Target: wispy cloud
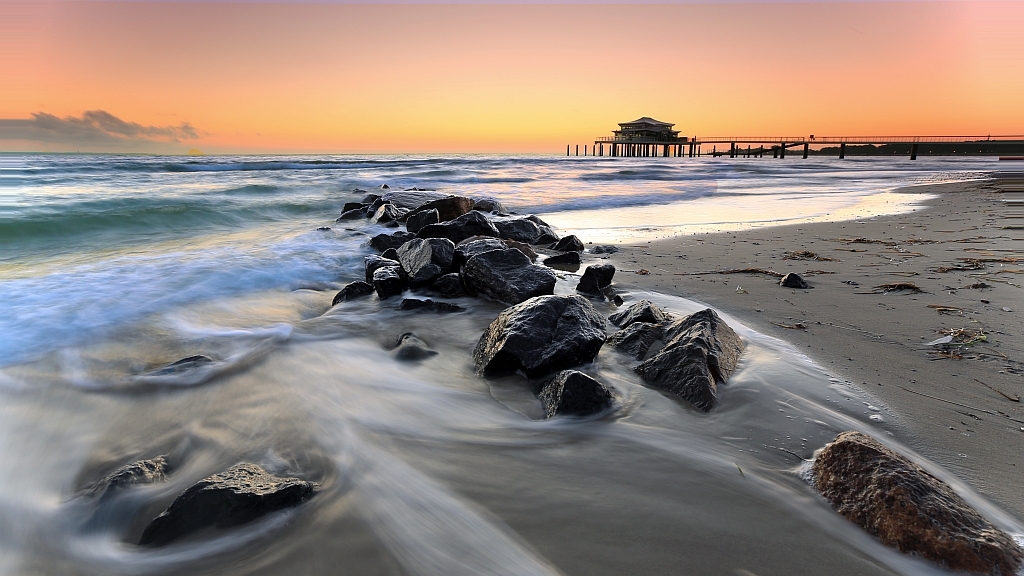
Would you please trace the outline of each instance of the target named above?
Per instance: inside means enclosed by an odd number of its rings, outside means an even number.
[[[33,113],[29,119],[0,119],[0,140],[9,140],[50,145],[86,148],[102,147],[131,148],[156,144],[165,144],[198,139],[205,134],[187,122],[165,126],[146,126],[136,122],[126,121],[103,110],[85,111],[80,117],[69,116],[62,118],[43,112]]]

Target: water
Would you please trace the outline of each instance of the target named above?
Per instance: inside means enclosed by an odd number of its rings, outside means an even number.
[[[0,574],[647,574],[938,573],[928,565],[888,551],[836,515],[800,479],[801,461],[844,429],[861,429],[889,442],[901,429],[897,416],[853,386],[831,377],[790,347],[727,318],[749,344],[740,368],[722,391],[720,407],[705,415],[638,383],[628,360],[606,349],[585,369],[616,389],[616,410],[600,418],[539,420],[539,404],[519,377],[484,380],[473,375],[469,351],[501,306],[482,300],[462,300],[469,312],[442,316],[398,311],[398,300],[364,300],[330,307],[336,288],[361,276],[365,239],[379,229],[360,222],[334,225],[340,206],[383,184],[499,198],[515,211],[532,212],[587,239],[624,239],[913,209],[916,196],[893,193],[898,185],[981,177],[994,168],[990,160],[760,160],[462,157],[202,157],[6,156],[0,202]],[[306,505],[233,530],[151,551],[133,545],[146,522],[195,481],[241,461],[258,462],[270,471],[319,481],[323,489]],[[133,489],[101,504],[80,496],[96,480],[123,463],[163,454],[175,467],[167,483]],[[420,363],[398,363],[386,347],[406,331],[415,332],[441,353]],[[1022,532],[1016,520],[987,504],[954,478],[919,458],[1009,531]],[[215,362],[181,375],[153,375],[152,369],[193,354],[206,354]],[[698,310],[696,303],[664,295],[635,293],[680,314]],[[576,281],[564,274],[556,291],[569,294]]]

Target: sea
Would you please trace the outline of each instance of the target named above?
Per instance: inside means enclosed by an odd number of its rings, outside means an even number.
[[[940,574],[936,567],[885,548],[834,512],[804,481],[812,454],[842,430],[860,429],[903,451],[951,485],[1004,528],[1019,535],[1024,529],[946,471],[900,445],[900,417],[864,391],[821,368],[785,342],[758,333],[721,311],[747,344],[740,367],[720,392],[719,406],[705,414],[641,384],[625,356],[606,348],[584,370],[615,390],[615,409],[592,418],[546,418],[524,377],[481,378],[474,374],[471,349],[503,306],[483,299],[461,299],[465,313],[445,314],[401,311],[397,299],[366,298],[331,306],[334,293],[361,277],[371,235],[392,230],[363,220],[335,222],[344,204],[382,190],[423,189],[500,200],[511,212],[538,214],[560,234],[575,234],[588,244],[634,244],[692,234],[885,215],[915,210],[930,197],[913,189],[925,184],[986,179],[997,169],[992,158],[761,158],[633,158],[479,155],[263,156],[9,155],[0,156],[0,573],[7,575],[250,574],[571,575],[634,574]],[[240,462],[255,462],[274,474],[316,481],[321,488],[309,502],[238,527],[208,531],[159,548],[137,546],[142,528],[188,486]],[[171,466],[167,481],[119,491],[113,498],[96,498],[90,491],[102,477],[126,463],[164,455]],[[417,362],[400,361],[391,350],[399,335],[414,333],[439,353]],[[624,288],[626,303],[646,298],[677,315],[705,308],[696,301]],[[214,360],[187,371],[160,369],[197,353]],[[560,272],[555,293],[571,294],[580,274]],[[596,301],[598,312],[611,315],[615,304]]]

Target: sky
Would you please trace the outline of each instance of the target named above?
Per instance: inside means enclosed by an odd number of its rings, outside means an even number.
[[[647,116],[673,123],[684,135],[709,136],[996,135],[1024,134],[1024,1],[748,2],[706,0],[651,3],[505,3],[460,1],[443,4],[323,2],[0,1],[0,151],[59,151],[183,153],[193,148],[208,153],[552,153],[611,134],[617,123]]]

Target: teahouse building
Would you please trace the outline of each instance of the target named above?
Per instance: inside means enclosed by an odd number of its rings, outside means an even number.
[[[595,142],[595,152],[603,157],[606,144],[611,156],[683,156],[683,145],[688,142],[688,138],[679,136],[679,131],[672,129],[674,124],[660,121],[647,117],[643,117],[630,122],[619,123],[619,129],[613,131],[614,137],[599,137]]]
[[[672,130],[674,124],[663,122],[647,117],[643,117],[631,122],[619,123],[620,129],[613,131],[615,141],[663,142],[678,142],[679,131]]]

